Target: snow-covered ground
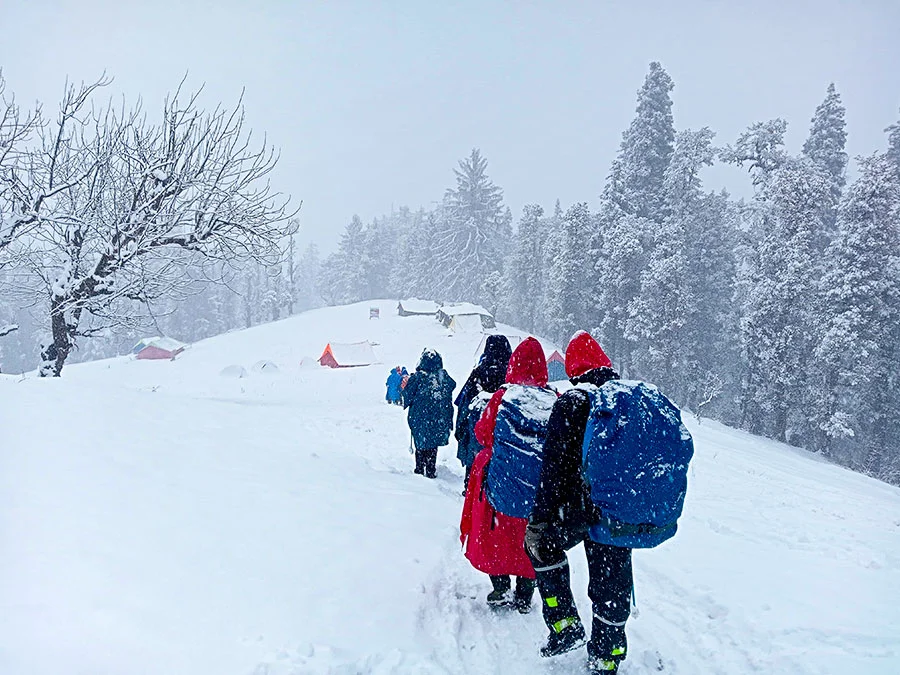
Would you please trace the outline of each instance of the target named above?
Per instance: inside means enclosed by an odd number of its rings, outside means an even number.
[[[126,357],[70,367],[59,381],[0,376],[0,671],[3,675],[132,674],[272,675],[378,673],[577,673],[585,651],[543,661],[536,652],[546,634],[536,605],[532,615],[490,613],[483,601],[490,585],[461,555],[458,541],[461,474],[453,446],[441,450],[436,482],[413,475],[404,412],[383,402],[385,378],[394,364],[413,368],[424,345],[442,352],[448,369],[461,385],[472,365],[480,335],[453,335],[428,317],[397,318],[393,301],[325,309],[195,344],[174,362],[142,362]],[[697,447],[680,534],[656,550],[635,552],[637,615],[628,623],[630,653],[621,673],[900,674],[900,490],[830,465],[800,451],[688,416]],[[381,365],[346,370],[300,367],[302,357],[318,357],[327,341],[352,342],[363,338],[375,342]],[[578,549],[571,556],[582,616],[589,618],[584,557]],[[244,366],[246,379],[219,374],[231,365]],[[273,361],[279,370],[253,371],[260,360]],[[381,319],[368,320],[368,306],[380,306]]]

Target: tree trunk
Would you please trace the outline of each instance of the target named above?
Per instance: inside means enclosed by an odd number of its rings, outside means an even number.
[[[64,364],[72,349],[70,330],[65,318],[65,313],[62,300],[54,297],[51,301],[51,331],[52,339],[50,343],[42,346],[41,353],[41,362],[39,373],[40,377],[60,377]]]

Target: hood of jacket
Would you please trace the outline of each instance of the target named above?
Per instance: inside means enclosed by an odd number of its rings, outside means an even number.
[[[507,367],[512,352],[510,344],[506,336],[502,335],[489,335],[486,340],[485,348],[480,363],[490,365],[495,364],[502,365],[504,369]]]
[[[548,372],[546,359],[543,348],[539,342],[533,337],[528,337],[521,343],[512,354],[506,374],[506,383],[542,387],[546,387],[548,380]]]
[[[588,333],[584,331],[579,331],[573,337],[567,346],[565,358],[565,368],[567,376],[571,379],[580,377],[589,371],[598,368],[612,368],[611,362],[597,341]]]
[[[427,372],[438,372],[443,368],[443,364],[441,355],[433,349],[426,348],[422,353],[417,369]]]

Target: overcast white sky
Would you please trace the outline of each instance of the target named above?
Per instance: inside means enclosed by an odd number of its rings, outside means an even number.
[[[677,128],[711,126],[720,144],[732,141],[749,123],[778,116],[788,119],[790,149],[800,149],[812,112],[834,80],[847,108],[850,155],[866,154],[884,147],[883,128],[900,117],[900,2],[893,0],[622,1],[466,2],[411,0],[403,2],[195,1],[2,0],[0,66],[21,104],[39,98],[52,113],[66,78],[93,80],[104,70],[116,78],[110,93],[142,98],[152,111],[188,70],[191,85],[206,83],[207,102],[234,102],[243,86],[249,123],[283,150],[275,184],[304,203],[301,217],[308,236],[329,248],[354,212],[366,221],[401,204],[429,207],[453,182],[452,167],[475,146],[480,147],[517,218],[524,204],[587,201],[595,208],[608,168],[634,110],[635,96],[651,60],[660,60],[675,81],[675,117]],[[746,193],[746,179],[735,169],[722,167],[709,173],[707,185]]]

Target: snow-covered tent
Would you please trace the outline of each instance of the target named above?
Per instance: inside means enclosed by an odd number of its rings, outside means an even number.
[[[370,342],[364,341],[355,343],[329,343],[318,360],[320,365],[335,368],[364,366],[376,363],[377,358]]]
[[[267,360],[260,360],[253,365],[252,368],[253,372],[265,374],[276,374],[279,370],[278,366],[274,362]]]
[[[173,359],[185,349],[187,345],[171,338],[156,336],[140,340],[134,347],[132,351],[136,358],[142,360],[156,360]]]
[[[460,304],[447,305],[441,306],[437,311],[436,317],[441,324],[452,329],[452,324],[455,318],[460,317],[477,317],[481,325],[481,329],[491,329],[495,327],[495,321],[493,315],[484,308],[470,303],[458,303]],[[474,321],[470,319],[463,319],[467,326],[473,325]]]
[[[436,302],[414,298],[399,301],[397,308],[399,316],[434,316],[438,310],[439,306]]]
[[[481,333],[484,329],[482,319],[479,315],[471,314],[459,314],[452,317],[448,328],[455,333]]]
[[[553,349],[551,353],[547,355],[548,379],[551,382],[562,381],[568,379],[566,374],[564,358],[557,349]]]

